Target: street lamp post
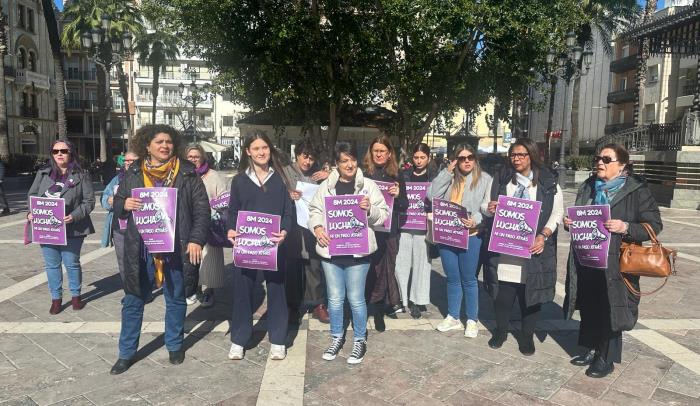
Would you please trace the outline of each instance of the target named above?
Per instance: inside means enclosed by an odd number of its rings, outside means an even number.
[[[564,135],[566,131],[567,125],[571,126],[571,114],[566,114],[568,101],[573,101],[573,95],[569,96],[569,90],[573,91],[570,85],[571,81],[587,74],[590,68],[593,53],[589,46],[584,51],[577,43],[577,35],[573,32],[569,32],[566,37],[566,51],[563,53],[558,53],[556,49],[551,49],[547,55],[546,60],[548,65],[552,66],[556,60],[558,66],[552,70],[551,75],[564,80],[566,86],[564,100],[564,117],[562,121],[562,128],[560,142],[559,166],[558,169],[560,182],[564,187],[565,173],[566,169],[564,164],[565,158],[565,148]]]
[[[188,91],[185,90],[186,88],[185,84],[181,82],[179,85],[179,89],[181,98],[187,105],[192,104],[191,122],[191,126],[193,134],[193,141],[197,143],[197,129],[196,125],[197,113],[197,105],[210,99],[211,96],[209,84],[199,85],[196,83],[197,77],[197,73],[193,68],[189,68],[182,71],[189,74],[191,78],[191,82],[187,87]]]
[[[104,109],[100,111],[101,115],[100,119],[104,120],[105,132],[105,138],[108,145],[103,149],[101,146],[100,157],[104,162],[107,158],[107,147],[111,152],[111,130],[108,125],[111,119],[110,115],[113,102],[110,89],[110,68],[116,64],[121,63],[125,60],[131,49],[133,36],[130,32],[126,31],[122,34],[121,38],[110,36],[110,30],[113,19],[107,14],[102,14],[100,21],[100,26],[93,28],[89,31],[83,32],[81,36],[81,44],[86,53],[88,58],[103,69],[105,76],[105,104]],[[105,54],[103,45],[109,43],[111,52]]]

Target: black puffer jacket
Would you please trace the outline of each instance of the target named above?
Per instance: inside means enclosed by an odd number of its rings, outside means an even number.
[[[577,308],[576,304],[577,296],[583,294],[594,295],[607,294],[610,305],[610,319],[612,331],[622,331],[631,330],[637,322],[639,299],[628,291],[619,272],[619,264],[620,246],[622,241],[641,243],[650,239],[646,231],[640,223],[648,223],[657,234],[661,232],[663,226],[658,206],[643,178],[632,174],[615,196],[610,204],[611,208],[611,218],[628,222],[630,228],[628,237],[623,238],[621,234],[611,234],[608,258],[608,267],[605,271],[607,282],[607,292],[579,292],[577,281],[577,273],[586,271],[576,262],[573,250],[570,251],[567,266],[566,297],[564,304],[565,318],[570,319]],[[576,205],[587,205],[591,203],[595,194],[594,184],[597,177],[591,176],[579,189],[576,200]],[[635,289],[639,290],[639,277],[630,280]]]
[[[197,282],[193,276],[196,271],[189,261],[189,256],[185,254],[188,243],[195,243],[203,247],[206,243],[210,225],[210,207],[205,187],[201,179],[195,172],[195,167],[188,161],[180,160],[180,169],[172,187],[177,188],[177,217],[175,235],[175,240],[180,243],[172,255],[174,260],[182,261],[182,269],[184,273],[186,294],[193,291],[193,285]],[[125,293],[141,296],[139,273],[146,265],[141,254],[141,239],[130,212],[124,210],[124,203],[126,198],[131,196],[132,189],[145,187],[141,167],[141,160],[130,166],[114,197],[113,205],[115,217],[128,219],[127,228],[125,232],[124,285]]]

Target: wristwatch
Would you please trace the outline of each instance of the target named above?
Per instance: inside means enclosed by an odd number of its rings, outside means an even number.
[[[539,234],[538,232],[538,235],[542,235],[543,236],[545,241],[547,241],[549,237],[550,236],[548,236],[544,233],[540,232]]]

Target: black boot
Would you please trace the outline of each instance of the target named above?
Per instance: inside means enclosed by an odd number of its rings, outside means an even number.
[[[502,330],[497,329],[494,332],[491,339],[488,342],[489,347],[493,349],[497,349],[501,347],[506,340],[507,338],[507,332]]]
[[[519,349],[522,354],[528,356],[535,354],[535,347],[534,343],[533,334],[531,333],[529,334],[523,334],[520,342],[519,343]]]
[[[410,314],[413,319],[420,319],[421,317],[421,311],[418,305],[411,303],[409,305]]]
[[[596,355],[593,361],[585,372],[586,375],[592,378],[602,378],[610,374],[614,370],[614,366],[612,362],[608,362],[601,355]]]
[[[178,351],[169,351],[169,362],[174,365],[178,365],[183,363],[185,357],[185,353],[182,349]]]
[[[129,369],[132,364],[132,360],[130,359],[118,359],[111,369],[110,372],[111,375],[117,375],[121,374],[125,372]]]
[[[596,355],[594,350],[590,348],[590,350],[571,359],[570,363],[576,366],[585,366],[590,365],[593,361]]]
[[[384,320],[384,311],[381,305],[379,304],[375,304],[374,311],[374,318],[375,330],[378,332],[384,332],[386,328]]]

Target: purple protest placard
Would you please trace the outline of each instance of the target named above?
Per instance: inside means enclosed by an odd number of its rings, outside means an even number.
[[[447,200],[434,198],[432,203],[433,217],[432,235],[434,243],[447,245],[464,249],[468,248],[469,231],[460,220],[460,218],[469,218],[470,215],[463,206],[454,203]]]
[[[30,196],[30,209],[32,216],[31,227],[32,243],[45,244],[67,246],[66,233],[66,227],[64,222],[65,212],[65,201],[61,198],[49,198]]]
[[[501,195],[498,199],[498,204],[495,215],[488,248],[488,251],[525,258],[532,258],[529,249],[533,244],[535,239],[538,225],[541,202],[505,196]]]
[[[211,208],[215,210],[222,210],[228,208],[229,204],[230,197],[230,193],[231,192],[227,191],[221,194],[217,197],[212,199],[209,201],[210,205]]]
[[[173,188],[157,187],[151,188],[134,188],[131,193],[131,197],[141,199],[143,206],[141,210],[137,210],[132,212],[133,219],[139,233],[145,245],[150,253],[170,253],[174,252],[175,244],[175,233],[177,214],[177,189]]]
[[[427,218],[425,204],[425,200],[427,195],[427,191],[430,184],[429,182],[406,182],[406,189],[409,205],[407,211],[399,215],[399,224],[401,229],[406,230],[420,230],[425,231],[427,228]]]
[[[571,245],[580,264],[591,268],[606,269],[608,265],[608,256],[610,241],[610,233],[604,226],[604,222],[610,219],[610,205],[588,205],[586,206],[575,206],[567,208],[567,216],[574,222],[569,228],[571,236]]]
[[[239,211],[237,217],[236,229],[238,233],[233,250],[233,258],[235,266],[241,268],[266,270],[273,271],[277,271],[277,259],[278,245],[272,240],[273,236],[272,233],[280,233],[281,216],[249,211]]]
[[[363,197],[362,195],[342,195],[338,196],[329,196],[325,197],[325,208],[326,230],[330,239],[329,252],[331,256],[346,255],[365,255],[369,254],[369,230],[367,224],[367,212],[361,209],[359,205]]]
[[[389,213],[388,217],[385,221],[382,226],[375,228],[375,231],[384,232],[390,232],[391,228],[394,201],[394,197],[389,192],[389,188],[395,185],[395,183],[391,182],[375,181],[375,182],[382,193],[386,202],[389,207]]]

